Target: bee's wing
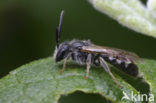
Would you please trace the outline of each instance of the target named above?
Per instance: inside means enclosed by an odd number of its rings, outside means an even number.
[[[134,61],[141,60],[135,53],[130,52],[115,48],[108,47],[102,46],[93,45],[89,46],[83,46],[82,49],[83,52],[94,53],[98,53],[103,54],[109,56],[117,57],[118,59],[122,58],[120,59],[129,59],[133,61],[134,59]]]

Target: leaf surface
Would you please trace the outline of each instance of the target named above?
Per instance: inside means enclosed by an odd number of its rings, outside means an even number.
[[[116,85],[110,77],[103,69],[104,68],[97,67],[93,67],[91,68],[89,78],[86,80],[84,79],[85,75],[85,70],[86,72],[85,66],[81,66],[74,64],[70,61],[69,61],[66,69],[60,76],[59,72],[62,67],[62,63],[57,64],[54,62],[52,57],[51,57],[43,59],[39,60],[38,60],[20,67],[13,71],[8,75],[0,80],[0,103],[57,103],[61,95],[66,95],[72,93],[76,91],[81,91],[87,93],[97,93],[103,96],[110,101],[114,103],[119,102],[121,102],[121,98],[123,97],[123,91],[127,93],[130,97],[131,90],[135,93],[139,93],[135,90],[139,90],[144,93],[148,93],[150,91],[143,91],[144,89],[148,90],[148,86],[143,87],[142,84],[142,80],[138,79],[134,79],[117,70],[118,69],[111,66],[112,71],[117,79],[121,84],[123,87],[122,89],[117,86]],[[138,64],[140,68],[140,71],[143,72],[146,81],[150,84],[152,92],[156,95],[156,92],[154,88],[155,88],[156,84],[154,76],[156,73],[156,62],[152,60],[145,60],[145,64]],[[125,101],[126,103],[130,103],[132,101]],[[136,87],[134,86],[138,83]],[[143,90],[140,89],[143,88]],[[124,102],[123,100],[122,103]]]

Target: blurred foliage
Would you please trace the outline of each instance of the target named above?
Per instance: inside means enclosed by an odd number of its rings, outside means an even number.
[[[154,12],[155,10],[156,4],[155,0],[148,0],[147,4],[149,5],[147,6],[143,5],[143,3],[138,0],[89,0],[89,1],[93,6],[95,9],[103,13],[108,15],[117,21],[122,25],[128,27],[128,28],[133,30],[144,34],[145,35],[151,36],[156,38],[156,15],[155,17],[156,13]]]

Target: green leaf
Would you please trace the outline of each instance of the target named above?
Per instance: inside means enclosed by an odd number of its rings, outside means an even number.
[[[133,30],[144,34],[149,36],[156,37],[156,16],[154,15],[155,13],[154,11],[156,7],[156,3],[155,0],[148,0],[148,6],[143,5],[140,0],[89,0],[89,1],[94,7],[96,9],[108,15],[116,20],[121,24]]]
[[[149,10],[155,18],[156,16],[156,0],[148,0],[147,5],[147,6]]]
[[[126,74],[111,66],[111,69],[113,72],[118,81],[120,82],[123,87],[122,89],[117,86],[116,85],[110,77],[103,69],[104,68],[97,67],[93,67],[91,68],[89,78],[86,80],[84,79],[85,75],[85,70],[86,72],[85,66],[81,66],[74,64],[70,61],[67,66],[66,70],[60,75],[59,72],[62,67],[62,63],[56,64],[53,59],[54,58],[49,57],[49,58],[39,60],[23,66],[18,68],[10,73],[10,74],[0,80],[0,103],[57,103],[61,95],[66,95],[72,93],[76,91],[81,91],[87,93],[96,93],[100,94],[110,101],[115,102],[120,102],[123,95],[123,91],[127,93],[129,95],[131,95],[131,91],[135,92],[133,94],[138,93],[136,89],[142,93],[149,93],[149,86],[142,78],[138,78],[136,79],[127,75]],[[145,64],[142,64],[138,63],[139,67],[140,67],[140,71],[144,73],[145,80],[150,84],[152,92],[156,95],[156,91],[154,91],[154,88],[156,88],[156,78],[154,78],[156,71],[155,66],[156,68],[156,62],[152,60],[145,60]],[[125,101],[127,103],[131,102],[129,101]],[[123,100],[122,103],[124,103],[124,102]]]
[[[156,61],[152,60],[144,60],[144,63],[142,64],[138,63],[138,65],[142,74],[143,74],[143,76],[145,79],[150,85],[150,89],[151,93],[155,96],[154,98],[156,98],[156,65]]]

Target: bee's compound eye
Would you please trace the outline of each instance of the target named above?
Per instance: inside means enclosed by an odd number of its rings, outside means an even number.
[[[69,49],[69,45],[67,44],[62,44],[57,53],[56,57],[56,61],[59,61],[63,59],[67,56],[70,51]]]

